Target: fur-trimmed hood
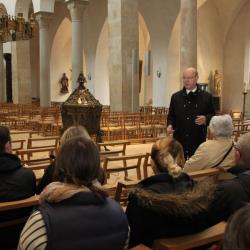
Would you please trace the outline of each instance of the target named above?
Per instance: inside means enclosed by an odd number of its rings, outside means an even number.
[[[201,212],[207,211],[208,207],[212,200],[216,185],[211,182],[207,181],[203,181],[199,182],[195,182],[193,187],[187,188],[184,192],[174,188],[169,192],[165,192],[159,193],[155,192],[149,188],[146,189],[142,187],[137,188],[131,192],[129,200],[130,199],[135,201],[139,207],[161,214],[170,216],[181,217],[190,217]]]

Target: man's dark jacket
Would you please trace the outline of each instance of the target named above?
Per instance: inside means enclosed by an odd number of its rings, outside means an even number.
[[[201,90],[198,84],[195,92],[186,93],[186,89],[184,88],[172,95],[167,120],[168,125],[172,125],[174,132],[174,138],[178,140],[182,145],[184,149],[185,157],[191,157],[200,144],[206,140],[207,130],[207,125],[209,124],[211,117],[215,115],[215,111],[213,103],[212,95],[207,92]],[[195,120],[198,115],[206,115],[206,125],[196,125]]]
[[[246,204],[250,202],[250,166],[238,165],[228,171],[237,177],[230,180],[224,181],[217,186],[216,191],[214,196],[214,200],[209,209],[210,214],[211,218],[209,220],[212,225],[217,223],[223,220],[227,220],[234,212]]]

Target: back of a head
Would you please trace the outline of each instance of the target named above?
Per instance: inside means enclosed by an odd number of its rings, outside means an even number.
[[[83,126],[79,125],[80,126],[72,126],[65,130],[62,136],[61,137],[60,142],[62,146],[67,140],[68,140],[74,137],[81,136],[85,137],[86,138],[90,139],[90,137],[87,131]]]
[[[55,174],[55,179],[69,184],[74,184],[79,186],[83,185],[87,186],[94,180],[98,177],[100,170],[100,161],[99,152],[97,147],[95,143],[91,140],[82,136],[78,136],[68,140],[61,147],[58,154],[56,163]]]
[[[248,204],[234,213],[232,217],[229,220],[225,231],[224,238],[223,246],[223,250],[248,250],[250,246],[250,205]]]
[[[241,135],[237,142],[236,147],[240,154],[240,158],[239,163],[250,166],[250,133],[245,134]]]
[[[158,172],[162,173],[163,172],[168,172],[169,174],[176,175],[180,174],[181,167],[183,167],[185,161],[184,159],[184,155],[182,145],[176,140],[170,137],[167,137],[157,141],[152,147],[151,154],[151,158],[154,164],[157,171]]]
[[[209,128],[211,133],[213,136],[214,137],[230,137],[232,134],[234,128],[233,126],[233,122],[231,116],[227,114],[223,115],[215,116],[213,116],[209,124]]]
[[[11,141],[10,134],[10,132],[8,128],[4,126],[0,126],[0,153],[4,153],[5,151],[5,147],[6,143]]]

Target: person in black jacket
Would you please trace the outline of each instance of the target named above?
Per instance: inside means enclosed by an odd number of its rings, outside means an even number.
[[[36,190],[36,179],[34,174],[32,170],[27,168],[23,167],[19,158],[15,155],[11,153],[11,143],[10,132],[8,128],[0,125],[0,202],[14,201],[22,199],[27,198],[34,195]],[[0,241],[2,247],[16,246],[18,239],[19,233],[21,230],[23,225],[19,225],[6,228],[0,229]],[[21,218],[29,215],[32,209],[33,208],[24,208],[0,213],[0,221],[2,222],[7,220]]]
[[[250,132],[241,136],[235,146],[236,151],[235,156],[236,165],[227,171],[236,176],[236,178],[222,182],[217,187],[214,196],[215,197],[209,209],[210,213],[210,223],[213,224],[220,222],[222,220],[226,220],[237,210],[246,204],[250,202]]]
[[[183,149],[180,143],[171,137],[167,137],[158,141],[153,145],[151,153],[151,163],[155,175],[145,179],[139,183],[137,187],[129,196],[129,200],[126,212],[130,227],[130,247],[140,244],[144,244],[151,247],[155,239],[166,237],[170,237],[183,235],[197,232],[207,227],[207,209],[213,197],[215,187],[212,183],[204,181],[197,183],[181,169],[184,163]]]
[[[185,160],[192,156],[200,144],[206,140],[207,130],[207,125],[209,124],[211,117],[215,115],[215,111],[212,98],[212,95],[207,92],[201,90],[199,85],[197,84],[198,78],[198,71],[194,68],[187,68],[183,73],[183,89],[173,94],[171,98],[167,120],[168,125],[167,130],[168,134],[173,134],[174,138],[178,140],[182,145],[184,149]]]

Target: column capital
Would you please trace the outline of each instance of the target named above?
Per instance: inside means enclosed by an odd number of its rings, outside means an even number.
[[[89,4],[89,0],[66,0],[67,8],[69,9],[72,21],[82,20],[83,12],[88,5]]]
[[[49,24],[52,18],[53,13],[47,12],[38,12],[35,14],[36,20],[37,20],[39,25],[39,29],[44,29],[49,27]]]

